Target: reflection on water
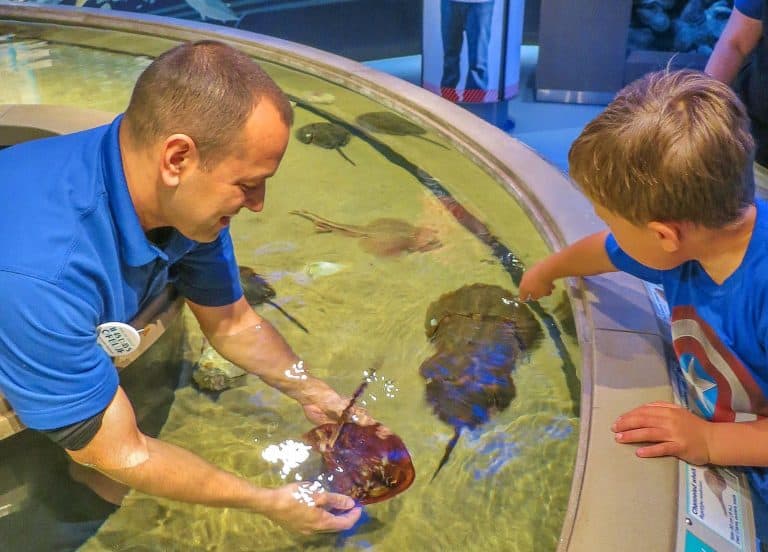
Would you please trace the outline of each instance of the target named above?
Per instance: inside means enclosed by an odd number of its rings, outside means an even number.
[[[536,323],[545,329],[545,338],[516,358],[513,373],[515,396],[481,425],[467,427],[437,479],[430,481],[455,430],[434,417],[419,366],[441,351],[423,332],[429,306],[448,293],[477,282],[515,292],[523,266],[548,251],[531,222],[509,194],[476,165],[429,131],[385,132],[387,119],[359,116],[383,112],[383,107],[358,94],[281,66],[264,63],[266,69],[296,100],[296,128],[323,121],[342,127],[351,137],[342,147],[354,166],[334,150],[293,139],[278,173],[270,182],[266,208],[261,214],[243,213],[231,222],[239,262],[255,271],[275,293],[268,301],[254,301],[254,307],[274,324],[306,362],[306,368],[343,393],[352,393],[367,370],[383,361],[362,399],[370,413],[404,440],[419,476],[406,492],[388,501],[366,507],[364,519],[349,533],[304,538],[289,534],[265,519],[242,511],[181,504],[130,492],[81,550],[294,550],[298,548],[367,550],[554,550],[568,501],[578,430],[578,374],[572,360],[578,357],[573,336],[559,330],[567,313],[554,313],[554,301],[546,300],[532,308]],[[260,485],[277,487],[320,460],[314,453],[298,467],[286,470],[288,459],[300,454],[299,439],[311,428],[297,404],[248,375],[240,386],[209,396],[191,385],[188,366],[165,396],[163,423],[156,428],[160,436]],[[146,37],[119,40],[118,35],[42,26],[31,29],[0,23],[8,53],[20,41],[49,51],[46,57],[52,66],[4,65],[21,88],[0,86],[0,103],[41,101],[120,111],[124,108],[133,82],[150,56],[167,48],[169,42]],[[115,508],[69,479],[64,467],[56,468],[56,448],[40,452],[40,465],[53,467],[12,488],[44,489],[52,495],[28,494],[28,521],[53,536],[69,518],[47,506],[46,500],[76,503],[82,509],[95,500],[104,517]],[[429,228],[441,246],[428,248],[397,247],[397,254],[383,255],[376,220],[400,220],[412,228]],[[291,211],[318,213],[348,231],[368,230],[350,240],[341,229],[319,233]],[[133,400],[158,399],[155,392],[136,395]],[[305,326],[309,334],[280,312],[278,307]],[[497,357],[492,353],[472,357],[483,362]],[[115,52],[121,48],[130,49],[132,56]],[[95,516],[79,516],[83,524]]]

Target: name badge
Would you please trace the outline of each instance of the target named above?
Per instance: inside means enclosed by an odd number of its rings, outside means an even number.
[[[127,324],[119,322],[107,322],[96,327],[97,333],[97,343],[106,351],[109,356],[114,357],[129,355],[138,349],[141,339],[140,333],[134,328]]]

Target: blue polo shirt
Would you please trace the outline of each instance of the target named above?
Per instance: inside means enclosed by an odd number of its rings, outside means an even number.
[[[214,307],[231,303],[242,295],[231,238],[226,228],[213,243],[199,244],[170,229],[164,244],[152,244],[142,230],[127,187],[118,142],[119,116],[112,124],[79,133],[28,142],[0,151],[0,389],[25,424],[34,429],[55,429],[87,419],[104,409],[114,396],[119,381],[116,370],[107,354],[97,345],[97,325],[111,321],[128,322],[169,283],[174,283],[182,295],[197,303]]]

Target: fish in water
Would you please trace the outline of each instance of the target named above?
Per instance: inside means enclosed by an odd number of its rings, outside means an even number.
[[[359,504],[364,505],[383,501],[403,492],[410,486],[415,478],[415,470],[408,451],[402,440],[379,423],[363,426],[348,421],[351,409],[375,374],[374,368],[358,387],[349,403],[340,416],[340,422],[324,424],[314,428],[304,435],[305,440],[322,455],[325,471],[323,479],[329,482],[331,491],[352,497]]]
[[[392,112],[382,111],[362,114],[356,118],[357,124],[368,131],[397,136],[413,136],[439,146],[445,149],[449,149],[447,146],[424,136],[426,130],[402,117]]]
[[[264,278],[249,267],[239,266],[240,279],[246,299],[251,306],[257,306],[265,303],[269,304],[279,311],[289,320],[306,333],[310,333],[308,329],[294,317],[287,312],[279,305],[271,300],[277,295],[274,289]]]
[[[337,223],[305,210],[294,210],[289,213],[300,216],[313,222],[318,232],[336,232],[353,237],[361,238],[360,244],[366,251],[383,257],[396,255],[403,252],[424,252],[440,248],[442,244],[437,237],[435,230],[431,228],[414,226],[400,219],[388,218],[377,219],[365,225],[352,225]]]
[[[419,373],[426,381],[426,399],[439,419],[454,428],[454,433],[434,474],[433,479],[446,463],[464,428],[471,430],[487,422],[494,413],[505,410],[516,396],[516,390],[512,374],[521,355],[541,340],[543,332],[536,319],[525,304],[514,299],[515,295],[499,286],[478,283],[466,286],[442,296],[430,306],[427,312],[425,326],[426,333],[436,348],[436,353],[421,364]]]
[[[298,140],[305,144],[312,144],[327,149],[334,149],[346,160],[355,167],[356,164],[340,149],[349,143],[351,135],[346,129],[339,125],[333,123],[323,122],[317,122],[302,126],[296,132],[296,136]]]

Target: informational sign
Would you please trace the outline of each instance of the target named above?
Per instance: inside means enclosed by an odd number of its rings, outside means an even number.
[[[744,550],[745,537],[744,532],[744,502],[745,498],[743,488],[739,483],[738,476],[727,469],[708,466],[695,466],[687,465],[687,512],[690,517],[697,520],[732,544],[735,550]]]
[[[424,0],[423,19],[422,86],[451,101],[467,103],[495,102],[513,97],[519,90],[520,58],[523,24],[524,0]]]

